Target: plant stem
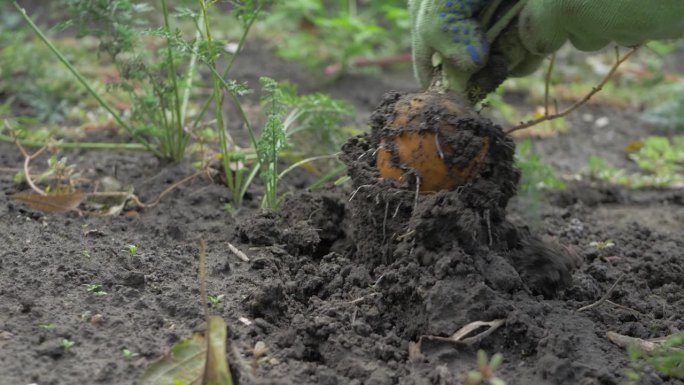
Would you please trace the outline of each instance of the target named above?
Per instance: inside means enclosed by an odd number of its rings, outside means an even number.
[[[628,60],[641,46],[635,46],[621,58],[619,52],[619,47],[615,47],[616,56],[616,60],[609,72],[608,72],[597,86],[593,87],[591,91],[584,96],[584,97],[562,111],[557,111],[553,114],[546,114],[539,118],[530,120],[526,122],[522,122],[518,125],[511,128],[505,131],[506,134],[510,134],[516,131],[528,128],[536,125],[542,122],[557,119],[565,116],[573,112],[586,103],[608,83],[622,63]]]
[[[235,92],[232,92],[230,86],[221,75],[217,72],[215,68],[210,68],[213,75],[219,80],[222,85],[231,96],[233,100],[244,123],[248,130],[248,134],[250,135],[250,140],[255,147],[257,144],[256,140],[256,136],[252,126]]]
[[[546,73],[545,80],[545,94],[544,98],[545,102],[545,115],[549,115],[549,93],[551,78],[553,71],[555,63],[556,57],[555,51],[551,56],[549,65]]]
[[[147,147],[138,143],[111,143],[89,142],[55,142],[53,143],[49,143],[49,147],[61,149],[76,149],[99,150],[119,150],[142,151],[148,151]],[[15,141],[25,147],[38,148],[45,146],[45,143],[41,143],[33,141],[23,140],[18,139]],[[0,141],[11,143],[15,142],[14,138],[0,133]]]
[[[221,77],[226,78],[230,72],[237,58],[243,50],[246,40],[248,34],[257,18],[257,17],[261,10],[261,4],[256,10],[254,16],[247,23],[244,30],[237,47]],[[204,104],[200,110],[200,112],[195,119],[192,125],[193,129],[198,127],[209,106],[211,103],[213,96],[213,94]]]
[[[203,0],[199,0],[202,11],[202,14],[209,53],[208,64],[209,68],[212,69],[213,91],[213,95],[216,111],[216,119],[217,121],[216,128],[218,132],[224,170],[226,177],[228,186],[232,195],[232,199],[236,206],[241,205],[241,196],[238,196],[240,187],[235,185],[230,164],[228,148],[228,139],[225,130],[225,126],[222,105],[221,84],[216,72],[215,53],[211,34],[206,2]]]
[[[195,72],[201,35],[200,31],[196,31],[195,36],[195,43],[193,46],[193,52],[190,59],[189,67],[188,67],[186,84],[183,95],[181,109],[181,125],[185,127],[185,122],[187,114],[188,104],[189,104],[190,90],[191,90]]]
[[[19,12],[22,17],[36,34],[68,69],[72,74],[77,79],[105,110],[107,110],[117,123],[122,127],[137,141],[141,144],[149,151],[159,157],[162,155],[158,150],[154,148],[145,140],[137,135],[132,127],[127,124],[122,118],[90,85],[80,73],[56,47],[52,43],[42,32],[28,15],[25,9],[19,6],[15,0],[11,2]]]
[[[278,179],[281,179],[290,172],[298,167],[316,160],[331,159],[337,158],[341,153],[331,154],[325,155],[315,156],[304,159],[294,163],[278,174]]]
[[[175,62],[173,52],[170,35],[171,31],[168,14],[168,10],[166,0],[161,0],[164,19],[164,27],[167,34],[167,64],[169,65],[168,76],[172,79],[174,100],[173,107],[174,107],[173,112],[176,115],[174,120],[176,133],[170,145],[173,148],[170,155],[174,160],[178,161],[182,159],[184,155],[186,138],[183,129],[182,120],[181,107]],[[171,129],[171,127],[167,127],[167,129]]]

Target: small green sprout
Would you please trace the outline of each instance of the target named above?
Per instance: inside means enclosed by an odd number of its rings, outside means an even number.
[[[132,244],[128,244],[127,246],[126,244],[126,249],[124,250],[128,251],[131,255],[136,255],[138,252],[138,248],[136,245]]]
[[[222,301],[224,297],[223,293],[219,295],[208,295],[208,298],[212,306],[212,307],[216,307],[221,304]]]
[[[478,370],[470,371],[466,374],[465,385],[480,385],[484,384],[495,385],[506,385],[505,381],[495,376],[494,377],[494,372],[500,367],[503,362],[503,357],[501,353],[494,354],[490,359],[485,351],[479,350],[477,354],[477,360]]]
[[[37,326],[42,330],[48,331],[52,331],[56,329],[56,325],[52,323],[48,324],[41,324]]]
[[[75,345],[75,342],[68,339],[63,339],[62,342],[62,347],[66,350],[68,350]]]
[[[89,250],[83,250],[82,253],[83,256],[87,258],[90,258],[91,256]]]
[[[611,240],[607,240],[603,241],[594,241],[590,243],[590,246],[595,248],[600,251],[610,248],[614,247],[615,243]]]
[[[101,296],[107,295],[108,293],[102,290],[102,285],[98,284],[85,284],[82,286],[85,286],[87,291],[93,293],[94,295]]]
[[[124,360],[129,361],[133,358],[139,356],[139,354],[135,352],[133,352],[127,349],[123,349],[122,351],[122,355],[124,359]]]

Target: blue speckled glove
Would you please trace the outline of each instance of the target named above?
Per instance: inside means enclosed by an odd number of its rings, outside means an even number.
[[[684,36],[684,0],[409,0],[409,7],[412,17],[413,56],[416,74],[423,87],[428,87],[433,79],[435,64],[441,64],[447,88],[458,93],[472,94],[472,88],[479,88],[490,93],[492,86],[502,81],[501,67],[505,76],[524,76],[537,69],[544,57],[554,52],[569,40],[578,49],[585,51],[598,50],[614,42],[621,45],[632,46],[651,40],[678,38]],[[503,33],[492,34],[490,29],[501,20],[505,20]],[[495,7],[492,19],[479,14]],[[484,36],[484,29],[493,41],[488,43]],[[491,81],[491,76],[497,76],[496,81]]]
[[[484,66],[488,58],[489,46],[477,20],[476,15],[488,0],[409,0],[409,8],[412,20],[412,47],[414,68],[417,77],[423,87],[427,88],[432,81],[435,64],[442,64],[443,71],[452,73],[453,79],[448,87],[452,89],[465,89],[466,83],[470,76]]]

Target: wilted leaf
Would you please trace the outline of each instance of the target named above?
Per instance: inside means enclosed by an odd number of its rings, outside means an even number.
[[[212,316],[208,318],[208,327],[207,356],[205,372],[205,383],[208,385],[232,385],[232,378],[229,370],[228,363],[225,352],[226,350],[227,328],[224,319],[218,316]]]
[[[63,213],[75,209],[81,204],[85,197],[84,193],[77,191],[76,192],[59,194],[41,195],[31,192],[21,192],[13,195],[14,200],[20,203],[28,204],[32,209],[48,213]]]
[[[225,354],[226,342],[226,323],[221,317],[213,316],[208,319],[207,337],[197,334],[174,345],[169,353],[149,367],[140,380],[139,385],[176,385],[180,383],[190,385],[233,385]]]

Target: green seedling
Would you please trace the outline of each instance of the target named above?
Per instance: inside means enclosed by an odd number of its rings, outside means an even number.
[[[602,251],[606,249],[611,248],[615,246],[615,243],[611,240],[607,240],[603,241],[592,241],[590,244],[591,247],[593,247],[599,251]]]
[[[66,350],[68,350],[72,348],[75,344],[75,342],[68,339],[63,339],[62,342],[62,347]]]
[[[212,306],[213,307],[217,307],[221,304],[224,297],[223,293],[219,295],[208,295],[208,298]]]
[[[92,312],[87,310],[80,315],[80,319],[84,322],[89,322],[92,316]]]
[[[263,88],[266,95],[262,102],[268,120],[261,136],[257,142],[256,148],[261,171],[260,174],[266,188],[265,201],[264,206],[275,209],[279,206],[280,200],[278,197],[278,171],[277,169],[279,156],[282,151],[287,145],[287,137],[285,133],[284,116],[286,108],[283,93],[278,84],[273,79],[262,77],[261,82]]]
[[[87,291],[93,293],[94,295],[101,296],[107,295],[108,293],[104,291],[102,291],[102,285],[98,284],[84,284],[84,287],[85,285]]]
[[[41,324],[37,326],[42,330],[47,331],[53,331],[56,329],[56,325],[52,323],[48,324]]]
[[[128,244],[124,250],[129,252],[130,255],[137,255],[138,251],[138,247],[136,245],[132,244]]]
[[[122,355],[125,361],[129,361],[134,358],[140,355],[138,354],[140,353],[133,352],[127,349],[123,349],[122,351]]]
[[[495,385],[506,385],[505,381],[495,376],[494,372],[500,367],[503,362],[503,357],[501,353],[496,353],[489,360],[487,353],[480,349],[477,354],[477,360],[478,370],[470,371],[466,374],[465,383],[467,385],[480,385],[484,384]]]

